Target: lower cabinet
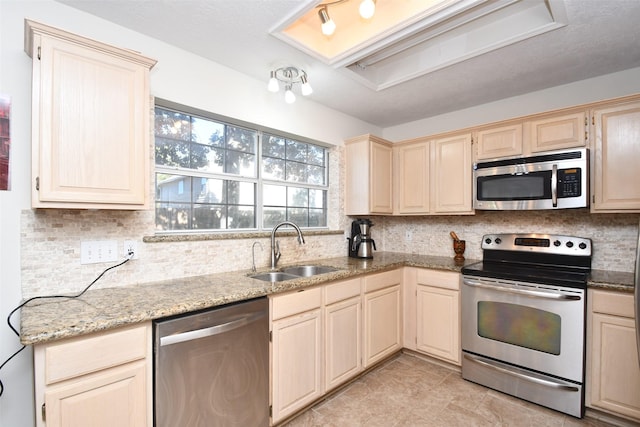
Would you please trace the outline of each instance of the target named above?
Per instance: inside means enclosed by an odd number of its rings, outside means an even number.
[[[364,276],[364,297],[363,301],[364,323],[364,367],[366,368],[396,352],[402,348],[402,300],[401,295],[402,269]]]
[[[460,345],[460,309],[459,286],[460,274],[453,272],[415,268],[407,268],[405,274],[405,290],[407,294],[405,301],[405,347],[457,365],[461,364]]]
[[[636,343],[636,335],[634,317],[633,294],[596,290],[589,290],[588,301],[589,306],[588,315],[588,336],[592,342],[588,343],[586,394],[587,406],[640,422],[640,368]]]
[[[36,421],[37,427],[84,427],[89,426],[102,427],[123,426],[136,427],[153,425],[152,380],[151,323],[57,341],[50,344],[42,344],[34,346],[34,362]]]
[[[362,320],[361,278],[326,285],[324,289],[325,293],[324,322],[325,326],[325,391],[329,391],[350,379],[362,371]]]
[[[322,362],[322,288],[313,288],[274,296],[271,300],[271,314],[272,348],[271,355],[272,377],[272,421],[276,423],[299,410],[323,395],[322,378],[323,367]]]
[[[273,295],[270,300],[272,341],[271,350],[271,389],[272,423],[277,424],[312,403],[326,393],[355,377],[368,367],[401,349],[402,313],[401,286],[402,269],[364,276],[297,291]]]

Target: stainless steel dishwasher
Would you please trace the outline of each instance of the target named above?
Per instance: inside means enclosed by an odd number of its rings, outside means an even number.
[[[266,297],[195,313],[154,321],[154,419],[156,427],[269,426],[269,382],[268,301]]]

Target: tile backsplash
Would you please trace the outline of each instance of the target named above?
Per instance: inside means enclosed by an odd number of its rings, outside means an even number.
[[[558,234],[588,238],[592,239],[593,247],[592,268],[597,269],[633,272],[636,248],[638,240],[638,223],[640,214],[590,214],[588,209],[570,209],[572,210],[540,211],[478,211],[473,216],[377,217],[372,220],[381,226],[372,228],[376,242],[381,241],[385,250],[430,255],[454,256],[450,231],[455,231],[460,239],[466,240],[465,257],[471,259],[482,259],[481,241],[484,234],[497,233],[527,233]]]

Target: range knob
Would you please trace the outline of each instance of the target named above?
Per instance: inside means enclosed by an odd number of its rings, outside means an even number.
[[[555,240],[553,243],[554,246],[557,247],[561,246],[561,242],[559,240]]]
[[[582,242],[579,244],[579,248],[584,250],[584,249],[588,248],[587,247],[586,243]]]
[[[496,244],[500,244],[501,243],[501,239],[500,238],[496,238],[495,241]]]
[[[574,242],[568,241],[566,244],[566,245],[568,248],[572,248],[574,244],[572,243]]]
[[[489,244],[493,241],[489,238],[486,238],[485,241],[486,244]]]

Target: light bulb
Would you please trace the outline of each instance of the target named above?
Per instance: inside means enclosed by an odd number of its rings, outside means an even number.
[[[267,89],[271,92],[275,92],[274,93],[279,91],[279,84],[274,71],[272,71],[270,80],[269,80]]]
[[[333,20],[329,17],[327,7],[322,7],[318,12],[322,24],[321,29],[323,34],[329,36],[333,34],[336,28],[336,25]]]
[[[306,75],[303,71],[303,74],[300,79],[302,84],[301,85],[301,92],[303,96],[308,96],[312,94],[313,90],[306,77]]]
[[[376,5],[374,0],[363,0],[360,5],[359,8],[359,12],[361,17],[365,19],[369,19],[372,18],[375,12]]]
[[[291,86],[287,86],[286,89],[284,97],[285,98],[285,102],[289,104],[294,103],[296,99],[296,97],[292,90],[291,91]]]

